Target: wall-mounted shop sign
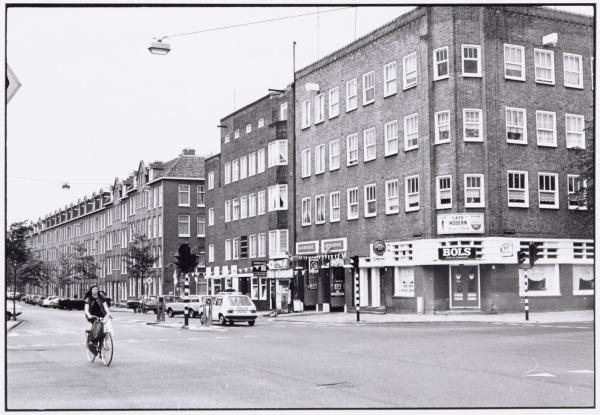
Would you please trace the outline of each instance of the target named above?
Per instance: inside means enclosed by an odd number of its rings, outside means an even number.
[[[271,270],[279,270],[286,269],[290,268],[289,260],[285,258],[283,259],[275,259],[269,260],[268,265],[268,269]]]
[[[471,259],[476,258],[476,252],[475,248],[471,247],[447,247],[443,248],[438,248],[438,258],[444,260],[450,260]]]
[[[317,254],[319,251],[319,241],[306,241],[302,242],[297,242],[296,245],[296,255],[300,255]]]
[[[331,258],[329,262],[329,266],[332,267],[343,267],[344,265],[344,259],[342,258]]]
[[[257,261],[252,261],[252,270],[255,276],[258,277],[264,277],[266,276],[267,268],[267,261],[263,260],[255,260]]]
[[[309,273],[314,274],[318,274],[319,270],[319,260],[316,258],[310,258],[309,261]]]
[[[347,238],[337,238],[335,239],[321,240],[321,253],[330,253],[345,252],[347,249]]]
[[[474,213],[460,213],[456,214],[437,214],[437,234],[471,234],[475,233],[480,234],[484,234],[484,214]]]
[[[386,244],[384,241],[380,240],[376,240],[372,245],[372,249],[376,256],[382,256],[386,251]]]
[[[513,255],[513,244],[511,243],[503,243],[501,246],[500,251],[502,256],[505,257],[512,257]]]

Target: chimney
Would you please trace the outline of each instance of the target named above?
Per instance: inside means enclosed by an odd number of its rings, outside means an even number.
[[[185,148],[184,150],[183,148],[182,155],[184,156],[188,155],[189,156],[194,156],[195,154],[195,150],[190,148]]]

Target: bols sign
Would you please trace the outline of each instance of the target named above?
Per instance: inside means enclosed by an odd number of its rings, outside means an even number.
[[[448,247],[444,248],[438,248],[438,258],[443,260],[447,260],[472,259],[476,258],[476,253],[475,248],[471,247]]]

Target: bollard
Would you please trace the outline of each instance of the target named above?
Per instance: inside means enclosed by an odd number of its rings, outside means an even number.
[[[184,315],[184,326],[188,326],[189,322],[189,310],[187,305],[185,306]]]

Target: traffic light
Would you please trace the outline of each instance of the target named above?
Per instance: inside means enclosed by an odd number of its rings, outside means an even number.
[[[518,263],[519,265],[524,264],[527,259],[528,255],[528,252],[525,250],[519,250],[517,254],[518,256]]]
[[[352,259],[352,266],[357,270],[359,267],[359,257],[357,256],[353,256]]]
[[[533,266],[536,261],[541,257],[541,253],[542,247],[538,247],[535,242],[530,242],[529,245],[529,255],[530,265]]]
[[[182,274],[186,274],[193,271],[198,264],[198,256],[192,253],[188,244],[181,244],[178,249],[178,255],[175,256],[176,260],[176,265],[179,269]]]

